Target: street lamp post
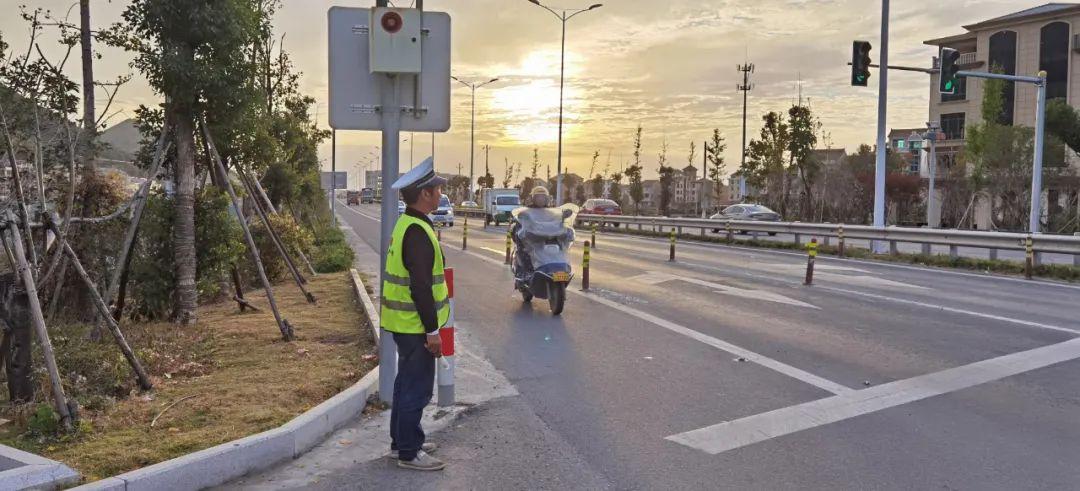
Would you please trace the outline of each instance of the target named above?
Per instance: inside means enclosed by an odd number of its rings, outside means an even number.
[[[563,193],[562,190],[562,165],[563,103],[565,71],[566,22],[573,17],[581,13],[599,8],[603,4],[595,4],[583,9],[562,9],[560,13],[540,3],[540,0],[527,0],[530,2],[547,10],[557,17],[562,22],[562,35],[560,61],[560,83],[558,139],[556,205],[561,205]]]
[[[470,169],[469,194],[471,197],[474,191],[473,186],[474,173],[475,141],[475,95],[477,89],[484,86],[495,82],[499,80],[497,77],[481,84],[466,82],[452,75],[451,78],[465,86],[471,90],[471,124],[470,147]],[[434,135],[433,137],[433,155],[434,153]]]

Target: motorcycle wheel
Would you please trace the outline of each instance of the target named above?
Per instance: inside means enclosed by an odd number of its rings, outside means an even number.
[[[565,293],[566,283],[549,283],[548,301],[552,314],[556,316],[560,315],[563,311],[565,303]]]
[[[533,295],[529,290],[525,289],[520,290],[523,301],[523,302],[527,303],[531,302],[533,298]]]

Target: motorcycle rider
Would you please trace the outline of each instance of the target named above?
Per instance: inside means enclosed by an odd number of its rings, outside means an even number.
[[[511,228],[511,235],[515,245],[516,254],[515,260],[520,267],[518,271],[531,272],[533,268],[528,254],[524,253],[523,244],[518,234],[521,228],[521,224],[515,220]],[[542,186],[537,186],[532,189],[528,198],[525,202],[525,207],[530,208],[547,208],[550,203],[550,194],[546,187]]]

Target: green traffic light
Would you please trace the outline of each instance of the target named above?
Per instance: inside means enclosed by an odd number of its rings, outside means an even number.
[[[945,83],[945,87],[947,91],[952,91],[953,89],[953,81],[948,81]]]

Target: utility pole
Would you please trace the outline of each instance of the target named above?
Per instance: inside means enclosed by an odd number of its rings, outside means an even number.
[[[743,93],[742,131],[742,140],[741,169],[745,167],[747,138],[747,122],[748,94],[754,88],[750,81],[750,75],[755,69],[755,65],[749,62],[737,66],[738,71],[742,73],[743,78],[742,83],[737,85],[737,90]]]
[[[877,141],[873,222],[875,228],[883,229],[885,225],[885,187],[887,150],[886,145],[886,125],[888,85],[888,69],[879,71],[879,87]],[[889,20],[889,12],[890,0],[882,0],[880,54],[880,65],[888,68]],[[873,241],[872,248],[873,253],[883,253],[885,244],[881,241]]]

